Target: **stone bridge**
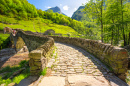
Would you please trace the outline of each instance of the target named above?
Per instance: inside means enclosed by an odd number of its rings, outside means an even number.
[[[81,48],[90,53],[93,55],[103,63],[117,76],[121,79],[124,80],[126,78],[126,74],[128,67],[128,53],[125,49],[113,46],[109,45],[111,44],[106,44],[96,41],[88,39],[76,38],[67,37],[55,36],[44,36],[37,33],[29,32],[31,31],[26,31],[18,30],[16,36],[14,36],[11,34],[10,38],[12,42],[16,48],[17,51],[23,47],[25,45],[26,45],[29,51],[30,62],[29,60],[30,71],[32,75],[37,75],[46,67],[49,60],[52,56],[54,48],[54,40],[58,42],[60,42],[73,45]],[[65,50],[67,51],[67,49]],[[67,54],[67,52],[65,53]]]
[[[29,63],[30,69],[31,74],[36,75],[38,75],[42,69],[43,70],[45,68],[49,57],[50,57],[53,52],[54,41],[53,38],[49,37],[42,36],[38,34],[33,33],[29,31],[23,32],[25,31],[19,30],[18,29],[16,36],[13,36],[13,34],[11,34],[10,39],[11,41],[14,45],[16,49],[16,51],[18,51],[22,48],[23,48],[24,45],[26,45],[29,51],[29,55],[30,59]]]

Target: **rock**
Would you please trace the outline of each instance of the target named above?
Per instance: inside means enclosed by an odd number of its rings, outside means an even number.
[[[11,33],[12,31],[12,29],[8,27],[5,27],[4,29],[4,33]]]
[[[86,76],[86,75],[73,75],[73,76],[68,76],[68,81],[69,83],[74,83],[75,85],[74,86],[109,86],[109,84],[105,78],[101,77],[99,79],[95,79],[93,76]],[[99,79],[101,79],[99,80]]]
[[[14,48],[8,48],[0,50],[0,57],[7,56],[8,55],[9,56],[15,54],[16,52]]]
[[[27,46],[22,46],[24,47],[17,51],[19,52],[16,53],[21,53],[28,52],[28,50]]]
[[[5,86],[5,82],[4,84],[1,84],[0,86]]]
[[[12,83],[8,84],[8,86],[15,86],[17,84],[15,83]]]
[[[36,66],[32,66],[31,65],[30,70],[34,70],[34,71],[38,69],[40,69]]]
[[[54,76],[50,76],[48,77],[44,77],[41,81],[38,86],[65,86],[65,77],[60,77]]]
[[[11,48],[8,48],[0,50],[0,62],[6,61],[8,59],[15,54],[16,54],[16,53],[15,49]]]
[[[50,29],[46,31],[42,34],[45,35],[54,35],[55,33],[55,31],[51,29]]]

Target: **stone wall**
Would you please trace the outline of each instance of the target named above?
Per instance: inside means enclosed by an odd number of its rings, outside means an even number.
[[[48,36],[54,38],[55,41],[57,41],[70,44],[81,47],[82,48],[89,52],[99,59],[104,63],[109,66],[109,68],[113,70],[114,73],[118,75],[118,77],[123,78],[125,77],[125,73],[127,72],[128,64],[128,54],[127,50],[122,48],[111,46],[110,44],[106,44],[96,41],[88,39],[76,38],[67,37],[53,36]]]
[[[36,34],[32,32],[31,33],[29,32],[25,32],[21,30],[17,30],[17,32],[16,36],[14,36],[11,34],[10,38],[14,44],[15,47],[22,48],[23,45],[24,47],[24,45],[21,40],[18,39],[21,38],[22,38],[29,51],[29,56],[30,60],[29,61],[30,71],[32,75],[37,75],[45,68],[49,58],[51,57],[51,55],[53,52],[54,41],[53,38],[43,36]],[[17,48],[16,50],[18,50]]]
[[[121,79],[124,76],[127,71],[128,65],[128,53],[126,49],[121,48],[112,46],[108,44],[106,44],[96,41],[87,39],[77,38],[66,37],[56,36],[43,36],[36,33],[30,32],[26,32],[19,30],[18,31],[16,35],[16,36],[11,35],[11,41],[12,39],[15,46],[16,46],[19,37],[21,37],[25,43],[26,46],[28,47],[30,60],[29,63],[31,72],[33,75],[37,75],[42,70],[46,67],[46,63],[48,62],[48,58],[50,58],[53,51],[54,40],[57,41],[70,44],[81,47],[82,48],[89,52],[98,58],[112,69],[114,73],[118,75]]]

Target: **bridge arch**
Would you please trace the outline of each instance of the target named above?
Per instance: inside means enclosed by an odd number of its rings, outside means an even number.
[[[25,30],[25,32],[21,30],[17,30],[17,34],[15,36],[12,34],[10,35],[10,39],[11,41],[14,45],[16,49],[16,50],[20,50],[25,44],[27,47],[29,52],[29,56],[30,60],[29,61],[30,71],[32,75],[38,75],[41,71],[42,70],[45,68],[49,57],[51,57],[51,55],[53,52],[53,48],[54,42],[53,38],[45,36],[40,35],[32,32],[27,31],[27,33]]]

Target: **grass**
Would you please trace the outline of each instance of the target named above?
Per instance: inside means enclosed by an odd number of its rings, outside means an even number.
[[[12,67],[8,66],[0,70],[0,75],[2,73],[6,73],[2,76],[0,76],[0,85],[2,84],[6,84],[4,85],[6,86],[11,83],[13,83],[11,82],[19,84],[20,81],[25,78],[29,76],[30,74],[30,69],[28,65],[29,63],[29,61],[24,60],[20,62],[19,65],[20,66],[14,67],[16,66]],[[22,68],[26,68],[22,71],[21,72],[21,73],[13,77],[12,79],[10,78],[12,75],[13,74],[20,69]]]
[[[55,61],[56,63],[56,59],[58,58],[57,52],[55,56]]]
[[[5,16],[1,15],[0,16],[0,28],[3,28],[3,26],[6,27],[6,26],[12,28],[17,29],[15,28],[20,28],[26,30],[24,31],[28,31],[37,32],[35,31],[43,33],[47,30],[49,29],[53,29],[55,32],[56,33],[67,34],[71,34],[76,33],[77,35],[77,33],[73,28],[66,26],[53,23],[52,22],[51,20],[40,18],[34,18],[31,20],[17,20],[14,18],[9,18]],[[2,21],[3,18],[3,23]],[[5,22],[7,23],[4,23]]]
[[[7,46],[10,40],[9,39],[10,34],[6,34],[0,33],[0,49],[3,49],[9,47]]]
[[[44,75],[42,76],[46,75],[47,71],[47,67],[45,68],[44,69],[41,73],[40,75]]]
[[[0,37],[2,37],[1,40],[6,40],[10,35],[11,34],[6,34],[0,33]]]

